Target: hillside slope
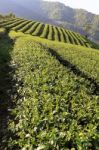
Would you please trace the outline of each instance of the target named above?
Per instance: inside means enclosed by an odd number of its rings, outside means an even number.
[[[24,34],[21,32],[9,31],[9,34],[3,28],[0,32],[0,117],[0,149],[12,149],[16,150],[21,149],[38,150],[42,149],[45,150],[56,149],[54,150],[71,149],[79,149],[83,150],[88,149],[99,149],[98,140],[98,111],[99,89],[99,51],[94,49],[49,40],[34,36]]]
[[[99,42],[99,30],[98,32],[99,24],[99,15],[96,15],[81,9],[73,9],[61,3],[55,2],[48,2],[40,0],[21,0],[23,1],[17,0],[9,0],[9,2],[6,0],[0,0],[0,12],[2,13],[6,12],[6,13],[10,11],[11,12],[15,13],[17,16],[26,18],[27,19],[36,19],[39,21],[50,23],[57,25],[59,25],[72,30],[75,31],[77,31],[82,34],[88,34],[91,39],[97,42]],[[87,30],[87,33],[84,27],[88,25],[90,29],[91,30]],[[4,7],[7,6],[9,7]]]
[[[19,18],[13,18],[10,20],[6,20],[5,18],[5,20],[0,22],[0,27],[4,27],[8,30],[13,30],[22,32],[26,34],[30,34],[34,36],[37,36],[51,40],[58,41],[62,42],[67,43],[73,44],[80,45],[87,47],[97,48],[95,44],[83,36],[75,32],[69,31],[71,30],[66,30],[63,28],[57,26],[53,26],[49,24],[46,24],[35,21],[26,20]]]

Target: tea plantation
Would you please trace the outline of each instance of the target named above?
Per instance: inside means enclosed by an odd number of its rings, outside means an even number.
[[[0,27],[4,27],[9,30],[9,29],[12,30],[18,31],[22,32],[26,34],[30,34],[34,36],[37,36],[51,40],[59,41],[62,42],[69,43],[77,45],[81,45],[87,47],[94,47],[95,49],[95,45],[90,41],[83,36],[82,36],[78,33],[72,32],[74,31],[67,30],[63,28],[47,24],[44,24],[36,21],[32,22],[34,21],[25,20],[21,18],[12,18],[14,19],[10,19],[8,20],[6,19],[0,22]]]
[[[92,47],[96,48],[96,45],[77,33],[58,27],[33,21],[35,22],[17,18],[9,20],[4,20],[0,22],[1,29],[0,30],[0,146],[1,150],[99,150],[99,80],[99,50],[90,48]]]

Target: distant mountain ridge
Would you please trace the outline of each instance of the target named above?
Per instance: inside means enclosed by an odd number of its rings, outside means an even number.
[[[4,13],[12,12],[17,16],[22,17],[28,19],[37,20],[42,22],[46,22],[57,25],[62,26],[65,28],[67,28],[77,32],[79,32],[82,34],[88,34],[90,39],[91,39],[97,42],[99,41],[99,15],[96,15],[84,10],[80,9],[73,9],[59,2],[51,2],[39,0],[4,0],[0,0],[0,13]]]

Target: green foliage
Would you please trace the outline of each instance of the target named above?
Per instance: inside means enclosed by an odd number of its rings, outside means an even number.
[[[6,20],[8,19],[0,21],[0,26],[5,26],[15,22],[17,21],[14,19]]]
[[[50,40],[61,41],[59,42],[69,43],[77,45],[81,45],[87,47],[97,47],[95,48],[99,47],[87,39],[83,36],[80,35],[80,34],[73,32],[69,30],[66,30],[62,28],[46,24],[45,24],[38,22],[34,21],[34,22],[26,20],[19,18],[12,18],[14,19],[4,21],[6,20],[0,22],[0,26],[3,27],[7,28],[8,29],[12,29],[18,31],[24,32],[25,33],[30,34],[34,36],[39,36],[43,38],[46,38]]]
[[[54,37],[55,41],[60,41],[58,34],[58,31],[56,27],[54,25],[53,27],[54,33]]]
[[[14,21],[9,24],[8,24],[4,26],[8,29],[12,29],[16,26],[17,26],[25,21],[24,19],[19,19],[16,21]]]
[[[32,35],[36,36],[40,36],[41,35],[44,28],[44,24],[40,23],[32,34]]]
[[[77,44],[75,40],[71,34],[71,31],[67,30],[66,32],[68,36],[71,43],[73,44]]]
[[[66,30],[62,28],[62,31],[65,37],[65,39],[67,43],[71,43],[68,35],[65,31]]]
[[[47,47],[43,46],[44,40],[37,40],[40,44],[35,41],[36,37],[22,35],[17,40],[12,53],[12,60],[18,67],[15,71],[15,75],[18,79],[18,95],[20,95],[17,101],[17,108],[12,111],[15,116],[16,116],[15,120],[10,123],[9,129],[14,133],[16,133],[17,139],[10,138],[9,147],[11,150],[14,147],[19,147],[19,149],[25,149],[29,150],[40,149],[48,150],[52,149],[54,150],[75,149],[82,150],[93,149],[93,147],[98,150],[98,108],[97,101],[99,97],[91,93],[90,89],[88,87],[89,81],[83,77],[78,76],[71,71],[67,66],[63,66],[57,59],[57,57],[52,56],[48,47],[52,48],[51,45],[54,46],[53,42],[49,41],[46,44]],[[69,51],[76,59],[80,54],[79,58],[82,58],[83,54],[87,53],[85,48],[80,47],[78,48],[79,52],[76,53],[71,44],[72,49],[70,50],[68,46],[68,54],[66,49],[65,44],[61,44],[61,50],[57,43],[56,45],[60,50],[57,51],[60,55],[65,57],[69,56]],[[91,50],[90,55],[91,53],[96,54],[92,57],[96,60],[96,56],[99,52],[97,51]],[[10,34],[10,37],[13,38],[14,34]],[[88,55],[91,62],[92,56]],[[88,61],[86,56],[84,60]],[[20,85],[20,81],[22,82],[22,86]],[[94,70],[95,74],[97,72]]]
[[[43,31],[40,37],[44,38],[48,38],[47,37],[49,30],[49,25],[47,24],[46,23]]]
[[[4,28],[0,28],[0,35],[1,39],[3,35],[4,36],[6,33],[6,29]]]
[[[31,28],[26,31],[25,33],[30,34],[31,34],[35,31],[36,27],[41,23],[38,22],[34,22],[34,23]]]
[[[31,22],[29,21],[27,21],[27,20],[23,22],[15,27],[12,28],[12,30],[14,30],[18,31],[23,27],[29,23]]]
[[[23,32],[23,33],[27,31],[27,30],[31,28],[31,26],[36,22],[31,22],[29,23],[17,31]]]
[[[94,49],[83,47],[79,45],[77,46],[78,45],[67,44],[59,42],[53,42],[39,38],[33,38],[35,41],[47,46],[48,47],[52,49],[59,54],[62,58],[62,59],[67,61],[71,63],[70,65],[70,67],[72,63],[76,68],[77,68],[81,70],[82,70],[82,72],[86,74],[90,77],[98,81],[96,82],[99,82],[99,68],[98,70],[99,62],[99,51]],[[74,69],[75,71],[75,68]]]
[[[49,30],[48,37],[46,37],[50,40],[53,40],[53,36],[54,32],[53,33],[53,28],[50,24],[49,26]]]
[[[62,34],[61,28],[57,27],[59,28],[57,28],[60,36],[60,41],[65,42],[65,38],[63,32]]]
[[[20,32],[11,31],[6,37],[0,39],[0,76],[3,80],[0,85],[0,89],[3,89],[4,92],[2,97],[0,96],[0,100],[2,99],[2,102],[0,106],[0,111],[4,112],[5,106],[8,111],[10,103],[11,105],[10,113],[16,118],[10,117],[5,114],[3,119],[2,115],[0,118],[0,129],[1,129],[0,133],[4,133],[4,138],[9,145],[5,144],[3,149],[18,149],[35,150],[39,149],[50,150],[63,150],[67,149],[88,150],[99,149],[98,144],[99,140],[98,131],[98,107],[99,93],[98,87],[99,75],[99,51],[93,49],[80,46],[53,41],[41,38],[34,36],[27,35]],[[8,105],[9,99],[9,89],[10,87],[11,100],[14,101],[14,106],[12,110],[11,101]],[[1,130],[5,127],[5,120],[10,122],[7,125],[7,130]],[[6,66],[12,66],[12,71],[8,72]],[[11,134],[7,135],[9,139],[5,138],[8,133],[8,130]],[[6,31],[5,29],[1,29],[1,33]],[[5,70],[3,73],[1,69],[3,66]],[[13,88],[12,85],[14,81],[16,81]],[[14,87],[17,91],[12,92]],[[12,76],[12,72],[14,75],[10,78],[7,77]],[[11,41],[15,41],[15,44]],[[17,66],[13,69],[13,66]],[[2,123],[4,127],[2,128]],[[54,31],[56,28],[53,28]],[[61,32],[61,34],[65,32]],[[6,95],[5,93],[6,88]]]

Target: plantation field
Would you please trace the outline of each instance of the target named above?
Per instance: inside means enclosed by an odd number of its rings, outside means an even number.
[[[53,29],[57,33],[62,32],[61,28],[57,29],[51,26],[46,25],[46,29],[52,33],[52,37],[51,38],[51,34],[42,33],[42,37],[45,36],[50,40],[45,39],[35,36],[27,35],[21,32],[10,31],[8,34],[5,29],[2,28],[0,32],[0,80],[0,94],[1,92],[0,99],[1,104],[0,107],[0,123],[0,141],[1,141],[0,145],[1,149],[28,150],[89,150],[99,149],[98,141],[99,137],[98,131],[99,119],[98,111],[99,89],[99,51],[94,49],[70,44],[67,44],[63,42],[57,42],[62,40],[64,36],[62,36],[55,41],[51,41],[51,39],[53,36]],[[44,24],[40,24],[30,21],[28,26],[35,25],[31,30],[29,26],[27,32],[36,32],[33,34],[40,34],[36,28],[42,28],[45,32]],[[26,25],[28,21],[18,20],[19,22],[22,21],[23,31],[26,31]],[[13,28],[20,28],[20,23],[14,22],[19,26],[14,27],[12,22]]]
[[[96,79],[98,83],[99,81],[99,52],[98,50],[89,48],[86,49],[85,47],[68,44],[65,44],[57,42],[54,42],[43,39],[37,37],[33,37],[33,40],[40,43],[46,47],[46,45],[49,49],[49,50],[52,54],[53,55],[60,61],[65,65],[65,63],[69,65],[73,71],[77,74],[77,71],[79,75],[80,73],[84,75],[85,73],[91,80],[91,77],[94,82]],[[81,69],[82,73],[80,71]]]
[[[22,32],[26,34],[31,34],[29,35],[37,36],[51,40],[58,41],[66,43],[72,43],[70,44],[80,45],[85,47],[89,47],[96,48],[96,45],[87,39],[83,36],[79,34],[72,31],[66,30],[66,29],[54,26],[53,25],[45,24],[35,21],[34,22],[32,21],[26,20],[19,18],[13,18],[15,19],[0,21],[0,27],[4,27],[9,30],[21,31]]]

